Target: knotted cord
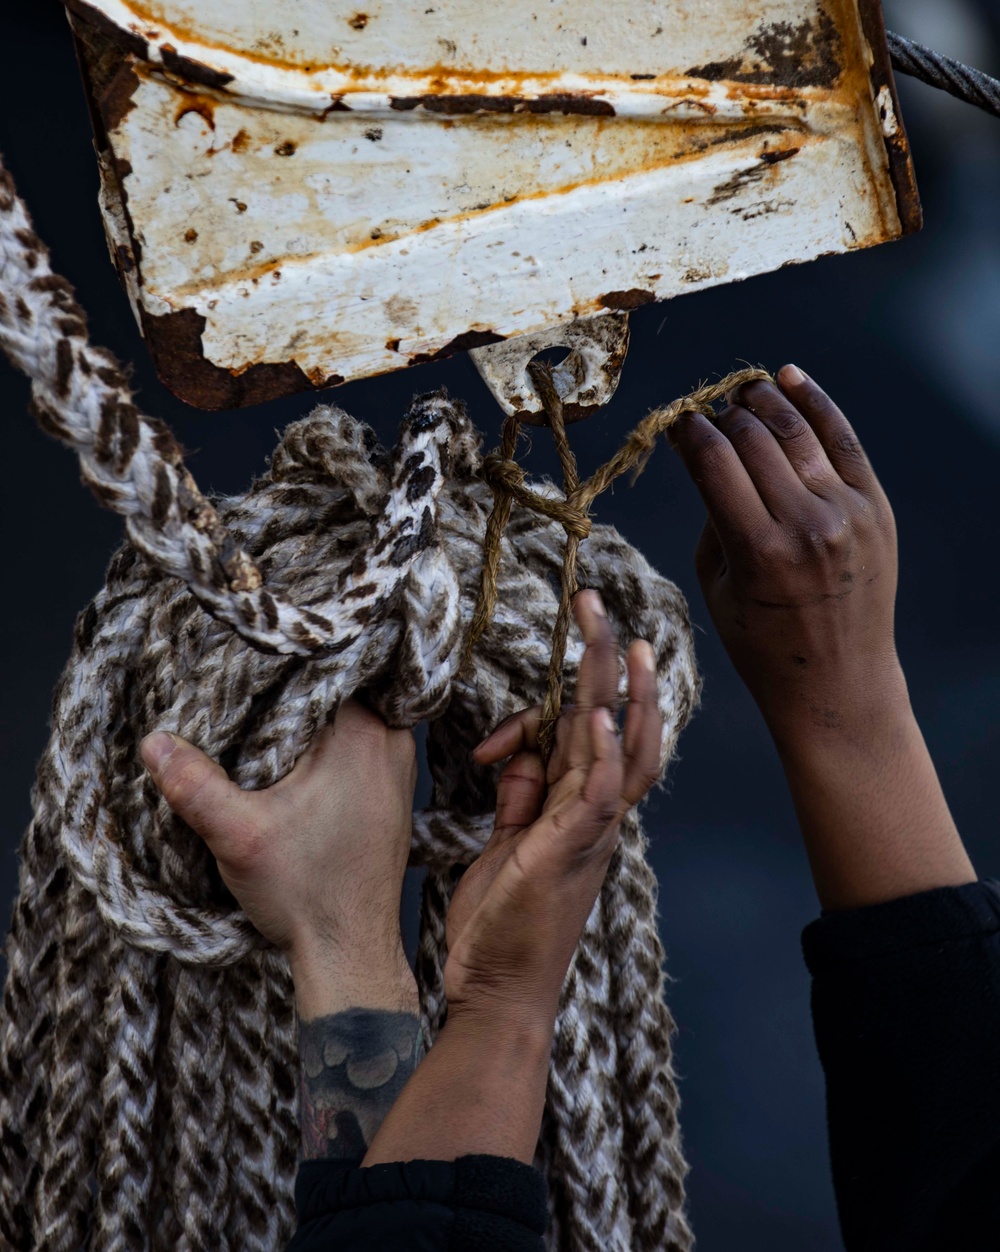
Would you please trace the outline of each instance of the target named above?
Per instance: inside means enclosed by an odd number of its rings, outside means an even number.
[[[545,760],[550,754],[562,701],[563,668],[574,594],[578,589],[577,566],[579,547],[591,532],[590,506],[617,478],[631,470],[634,481],[642,473],[659,437],[685,413],[698,412],[714,420],[714,403],[739,386],[757,380],[774,381],[765,370],[750,368],[736,371],[652,411],[638,423],[616,454],[582,482],[566,430],[562,402],[555,385],[550,364],[533,360],[527,368],[547,416],[563,472],[562,499],[528,486],[523,468],[514,458],[519,427],[516,415],[505,418],[499,448],[485,456],[480,474],[493,491],[494,504],[485,533],[479,595],[466,643],[465,657],[467,661],[488,625],[497,601],[497,576],[504,533],[510,517],[512,501],[561,525],[565,533],[558,609],[553,626],[551,652],[538,742]]]

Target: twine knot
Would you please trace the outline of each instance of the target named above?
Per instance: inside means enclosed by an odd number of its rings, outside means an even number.
[[[735,372],[651,412],[637,424],[619,451],[584,482],[580,481],[576,459],[567,439],[562,403],[548,362],[531,362],[527,368],[547,415],[563,471],[563,499],[540,493],[527,485],[523,467],[513,458],[521,425],[514,414],[504,420],[499,448],[486,454],[479,473],[494,493],[494,506],[486,527],[479,595],[465,646],[465,666],[470,663],[473,650],[489,624],[497,600],[497,581],[502,543],[513,501],[561,525],[566,533],[559,605],[553,629],[552,650],[539,736],[540,749],[546,762],[551,752],[562,699],[563,668],[573,596],[579,588],[576,571],[579,544],[589,536],[592,525],[589,511],[595,499],[620,475],[632,469],[634,481],[643,471],[659,437],[686,412],[698,412],[714,421],[714,403],[739,386],[752,381],[774,381],[765,370],[750,368]]]

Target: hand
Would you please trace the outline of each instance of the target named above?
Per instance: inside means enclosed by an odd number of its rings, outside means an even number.
[[[266,791],[242,791],[216,762],[178,736],[158,733],[144,739],[142,756],[168,804],[205,842],[217,861],[222,879],[258,930],[289,957],[303,1017],[359,1005],[401,1008],[403,1000],[415,999],[415,984],[403,952],[399,926],[400,891],[410,846],[416,768],[414,739],[409,731],[389,730],[381,719],[351,699],[341,705],[333,723],[322,730],[288,775]]]
[[[498,1005],[552,1026],[568,965],[597,896],[618,838],[619,821],[659,777],[662,724],[658,710],[653,653],[647,642],[637,640],[628,652],[629,698],[623,744],[619,743],[611,710],[616,709],[619,668],[617,645],[598,593],[586,590],[577,596],[573,609],[587,646],[579,670],[575,705],[560,716],[554,750],[546,772],[536,748],[541,710],[529,709],[504,723],[474,751],[475,759],[483,765],[511,757],[499,780],[494,832],[481,857],[466,871],[455,892],[447,918],[448,959],[444,974],[450,1016],[484,1006],[492,1014]]]
[[[975,879],[911,708],[894,641],[894,605],[897,575],[896,534],[891,508],[849,423],[825,393],[793,365],[779,372],[780,389],[759,381],[740,388],[715,426],[701,415],[688,415],[674,427],[672,441],[699,488],[710,514],[696,553],[698,575],[713,618],[733,662],[759,704],[775,740],[797,812],[820,901],[825,909],[855,908]]]
[[[697,572],[711,615],[733,662],[779,740],[806,733],[835,731],[880,702],[906,698],[894,642],[894,605],[897,576],[896,534],[892,510],[848,421],[827,395],[793,365],[779,372],[780,388],[758,381],[741,387],[715,425],[699,414],[685,415],[672,431],[672,441],[702,494],[709,516],[696,553]]]
[[[590,590],[577,596],[573,610],[587,644],[578,675],[575,705],[559,719],[555,748],[546,772],[536,750],[541,710],[529,709],[504,722],[473,754],[481,764],[512,757],[500,778],[494,832],[482,855],[466,872],[456,888],[447,917],[448,957],[443,978],[449,1013],[440,1037],[400,1093],[364,1158],[365,1166],[403,1159],[454,1159],[465,1154],[498,1154],[531,1163],[536,1147],[544,1104],[552,1037],[560,993],[572,955],[598,894],[617,840],[619,821],[659,776],[662,727],[658,710],[652,649],[644,642],[635,642],[628,652],[629,704],[620,745],[611,710],[617,709],[618,649],[598,595]]]

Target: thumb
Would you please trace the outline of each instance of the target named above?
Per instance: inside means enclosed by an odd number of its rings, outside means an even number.
[[[504,769],[498,782],[495,821],[495,839],[519,831],[539,818],[542,811],[545,795],[545,768],[539,755],[530,751],[517,752]]]
[[[251,793],[245,792],[230,780],[224,769],[202,751],[179,736],[165,732],[153,732],[142,741],[141,754],[146,767],[171,810],[201,836],[218,860],[232,861],[238,858],[253,830]]]

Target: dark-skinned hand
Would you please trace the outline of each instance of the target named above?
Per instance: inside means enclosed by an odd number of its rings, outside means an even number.
[[[897,574],[895,525],[890,505],[849,422],[823,390],[794,366],[785,366],[778,375],[779,386],[757,381],[739,388],[714,424],[698,413],[684,416],[670,432],[671,440],[703,497],[709,515],[696,552],[697,572],[711,615],[734,665],[758,703],[777,739],[817,725],[834,727],[882,686],[897,692],[901,679],[895,648],[893,619]]]
[[[620,820],[658,778],[662,725],[658,708],[653,654],[648,642],[636,641],[628,651],[629,701],[621,742],[611,712],[618,704],[619,650],[598,593],[583,591],[576,598],[573,611],[586,641],[573,704],[559,719],[554,749],[546,770],[537,749],[541,710],[528,709],[506,721],[474,751],[475,759],[483,765],[511,757],[499,780],[494,832],[483,854],[466,872],[457,887],[447,917],[448,958],[444,977],[450,1015],[485,1005],[492,1014],[501,1003],[518,1016],[551,1024],[570,959],[598,894],[617,840]]]

